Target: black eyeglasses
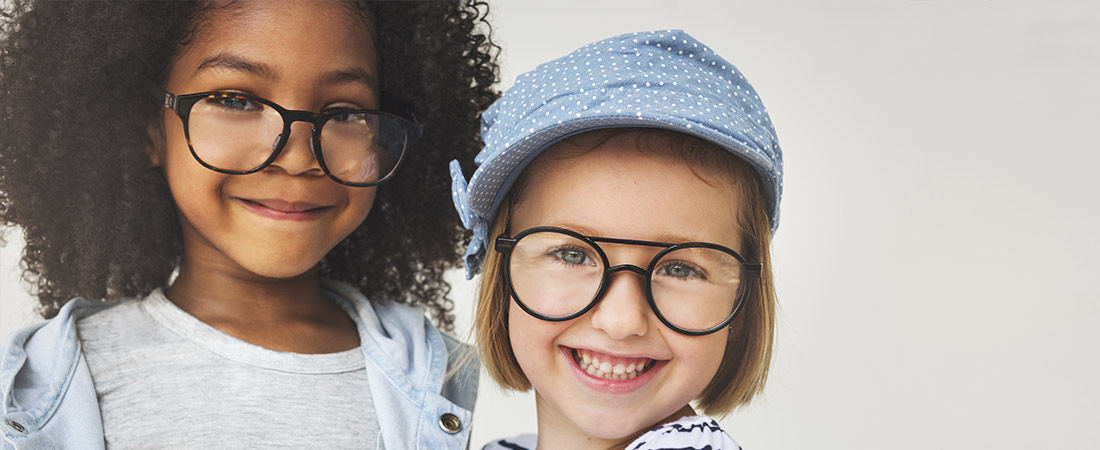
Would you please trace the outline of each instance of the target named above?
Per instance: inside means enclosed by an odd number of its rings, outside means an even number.
[[[286,109],[266,99],[238,92],[206,92],[182,95],[175,95],[156,87],[155,92],[163,99],[163,106],[172,110],[182,119],[186,139],[193,157],[206,168],[225,174],[250,174],[264,169],[277,159],[289,138],[293,121],[312,123],[311,149],[321,168],[333,180],[342,184],[358,187],[375,186],[390,179],[402,162],[408,146],[420,137],[420,127],[415,123],[395,115],[375,110],[339,108],[318,113]]]
[[[644,277],[647,300],[658,319],[672,330],[687,335],[697,336],[713,333],[728,325],[740,311],[751,287],[751,281],[761,276],[761,263],[748,263],[741,255],[726,247],[712,243],[694,242],[678,244],[586,236],[570,230],[556,227],[535,227],[523,231],[511,238],[500,236],[496,239],[495,250],[504,256],[503,270],[508,290],[519,306],[531,316],[548,321],[567,321],[583,315],[599,302],[606,290],[611,273],[626,270]],[[652,258],[647,268],[629,264],[610,266],[607,256],[598,243],[662,248]]]

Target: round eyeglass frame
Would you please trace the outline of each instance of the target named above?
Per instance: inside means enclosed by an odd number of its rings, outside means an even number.
[[[557,322],[572,320],[585,314],[601,301],[606,291],[611,274],[625,270],[644,276],[646,299],[651,309],[659,320],[667,327],[678,333],[691,336],[700,336],[714,333],[729,325],[742,309],[749,296],[754,280],[760,278],[762,270],[762,263],[750,263],[735,251],[719,244],[700,242],[691,242],[676,244],[636,240],[587,236],[561,227],[540,226],[524,230],[510,238],[503,235],[497,236],[494,249],[503,255],[503,275],[509,293],[520,308],[533,317],[544,321]],[[524,303],[516,291],[512,281],[510,266],[512,251],[520,240],[529,235],[541,232],[554,232],[567,235],[583,242],[595,249],[603,264],[603,272],[599,288],[587,305],[576,312],[562,316],[549,316],[537,312]],[[744,275],[743,283],[746,283],[741,291],[741,295],[730,314],[718,324],[702,330],[692,330],[679,327],[669,321],[660,311],[656,304],[652,290],[652,276],[657,263],[668,253],[687,248],[705,248],[717,250],[732,256],[741,263]],[[606,254],[597,242],[655,247],[664,247],[652,259],[646,269],[630,264],[622,264],[611,267]]]
[[[214,91],[176,95],[156,86],[153,91],[163,99],[163,106],[173,111],[181,119],[189,149],[194,159],[204,167],[219,173],[234,175],[245,175],[260,171],[271,165],[279,156],[288,142],[292,123],[300,121],[312,124],[310,144],[312,152],[326,176],[337,183],[354,187],[367,187],[376,186],[392,179],[405,158],[409,145],[417,141],[421,134],[421,127],[417,123],[397,115],[382,111],[367,109],[349,109],[343,108],[321,113],[298,110],[289,110],[269,100],[249,94],[234,92]],[[274,109],[283,118],[283,128],[279,136],[279,140],[268,159],[253,168],[245,170],[231,170],[219,168],[202,160],[193,148],[189,131],[189,115],[192,108],[199,100],[215,97],[236,97],[258,102]],[[332,174],[325,161],[320,140],[321,132],[325,124],[331,119],[339,114],[367,114],[391,118],[403,127],[404,141],[398,160],[390,171],[382,177],[375,181],[360,183],[345,181]]]

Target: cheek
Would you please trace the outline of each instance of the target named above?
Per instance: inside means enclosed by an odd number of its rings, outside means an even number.
[[[728,329],[705,336],[693,337],[679,335],[666,338],[678,358],[685,363],[683,368],[697,375],[693,379],[698,390],[692,396],[697,396],[716,374],[722,362],[729,334]]]
[[[220,175],[201,166],[191,155],[180,120],[174,115],[166,115],[163,124],[164,137],[154,150],[174,193],[180,188],[185,188],[190,185],[197,184],[191,181],[202,181],[190,179],[195,176],[201,177],[206,175],[199,170]]]
[[[565,325],[560,323],[546,322],[532,317],[517,306],[514,301],[510,301],[508,321],[509,327],[509,337],[513,352],[521,369],[530,379],[532,374],[538,374],[543,372],[542,367],[549,364],[555,350],[554,340],[561,332]]]
[[[194,210],[193,205],[208,205],[219,198],[222,186],[230,176],[207,169],[192,157],[189,148],[183,136],[182,129],[175,130],[170,127],[167,131],[166,145],[159,151],[162,156],[160,160],[164,173],[168,181],[170,189],[178,207],[186,212],[193,214],[200,212]]]
[[[162,125],[161,136],[155,136],[157,145],[156,152],[160,158],[162,163],[167,163],[167,160],[175,156],[181,156],[181,154],[190,157],[190,151],[186,138],[182,122],[175,114],[167,110],[163,117]]]
[[[357,228],[367,216],[371,210],[377,193],[377,188],[373,187],[367,188],[360,188],[348,187],[349,211],[353,217],[355,225],[348,233]]]

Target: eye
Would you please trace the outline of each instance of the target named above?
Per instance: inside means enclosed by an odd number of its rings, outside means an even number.
[[[338,102],[330,103],[321,109],[320,113],[330,117],[329,122],[362,122],[367,115],[362,113],[364,108],[360,107],[357,103],[348,101],[340,101]]]
[[[706,280],[706,275],[701,269],[692,264],[682,261],[669,261],[662,264],[656,272],[659,275],[666,276],[682,280]]]
[[[360,114],[347,111],[340,111],[331,115],[330,122],[347,123],[351,123],[364,122],[366,117],[364,114]]]
[[[588,254],[584,249],[573,247],[560,247],[552,250],[547,254],[554,257],[564,263],[570,265],[595,265],[594,261],[590,258]]]
[[[245,112],[254,111],[259,111],[264,109],[264,105],[245,97],[227,94],[218,95],[206,98],[203,102],[210,105],[224,110]]]

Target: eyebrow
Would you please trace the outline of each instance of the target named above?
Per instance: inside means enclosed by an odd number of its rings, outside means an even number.
[[[378,83],[375,77],[367,71],[358,67],[353,67],[347,69],[330,71],[326,73],[320,78],[320,82],[327,85],[333,84],[360,83],[378,93]]]
[[[559,221],[537,225],[540,226],[548,226],[567,229],[589,237],[601,237],[594,229],[577,224],[565,221]]]
[[[664,233],[657,236],[655,240],[645,239],[624,238],[620,236],[607,236],[597,233],[594,229],[574,223],[566,222],[556,222],[544,226],[550,226],[568,229],[589,237],[607,239],[630,240],[667,244],[672,245],[693,242],[716,243],[716,242],[694,239],[687,236],[674,233]],[[724,246],[726,244],[719,244]]]
[[[279,78],[279,73],[272,66],[259,62],[250,60],[235,54],[223,52],[204,60],[198,67],[195,72],[197,74],[205,70],[225,70],[242,72],[257,76],[276,82]],[[364,85],[373,91],[378,92],[378,82],[372,74],[364,69],[357,67],[334,70],[323,74],[320,78],[320,83],[324,85],[359,83]]]
[[[259,62],[251,61],[237,55],[223,52],[204,60],[198,67],[195,72],[197,74],[206,70],[216,69],[243,72],[265,78],[273,81],[279,78],[277,71],[270,66]]]
[[[671,241],[653,241],[645,239],[624,238],[620,236],[609,236],[598,233],[593,229],[588,227],[573,223],[565,222],[555,222],[546,226],[551,226],[570,230],[591,238],[600,239],[625,240],[640,241],[660,243],[668,243]],[[679,241],[682,242],[689,242],[687,241]],[[660,236],[663,238],[666,236]]]

